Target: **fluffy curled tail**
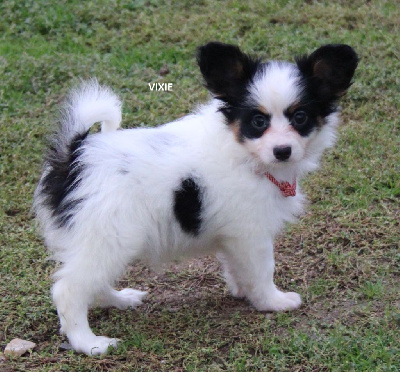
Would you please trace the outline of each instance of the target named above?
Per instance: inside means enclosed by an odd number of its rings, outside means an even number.
[[[115,130],[119,128],[121,120],[121,102],[117,96],[110,88],[100,85],[96,79],[92,79],[87,81],[83,81],[77,88],[71,90],[60,110],[60,118],[58,122],[58,126],[51,140],[51,145],[48,159],[50,164],[55,161],[71,157],[78,144],[87,137],[90,128],[97,122],[101,122],[101,128],[102,132],[107,132]]]
[[[66,101],[62,114],[60,130],[66,138],[73,138],[77,134],[81,134],[87,132],[94,123],[98,122],[102,122],[102,131],[105,132],[115,130],[120,127],[121,117],[121,102],[117,96],[108,87],[100,86],[96,79],[87,81],[83,81],[79,87],[71,91]]]
[[[121,101],[110,89],[99,85],[96,79],[82,82],[79,87],[71,91],[62,108],[58,127],[52,137],[45,161],[45,169],[35,194],[35,208],[39,219],[44,220],[40,216],[45,209],[50,211],[60,225],[66,224],[71,217],[73,209],[79,204],[79,200],[75,200],[72,194],[81,181],[81,173],[84,167],[80,158],[91,126],[97,122],[101,122],[103,133],[115,130],[119,127],[121,120]]]

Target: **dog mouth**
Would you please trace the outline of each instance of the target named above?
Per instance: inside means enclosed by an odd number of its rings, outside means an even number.
[[[275,159],[271,162],[274,164],[278,164],[289,163],[291,162],[291,159],[285,159],[283,160]]]
[[[256,173],[263,174],[266,172],[272,171],[276,170],[277,171],[286,169],[289,170],[296,168],[296,165],[297,161],[292,160],[294,159],[280,160],[274,159],[266,162],[259,158],[257,160],[258,165],[256,167]]]
[[[297,160],[291,157],[291,158],[284,160],[272,159],[271,161],[267,162],[263,162],[263,166],[266,168],[273,169],[280,169],[295,168],[299,162],[299,160]]]

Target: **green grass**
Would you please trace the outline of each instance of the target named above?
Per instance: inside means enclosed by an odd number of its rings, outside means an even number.
[[[396,1],[274,1],[256,0],[251,2],[206,0],[198,1],[137,0],[97,1],[4,0],[0,4],[0,280],[0,348],[16,337],[34,341],[38,345],[31,354],[0,362],[0,371],[86,371],[90,370],[141,371],[239,371],[262,370],[293,371],[396,371],[400,369],[399,253],[400,143],[399,129],[400,93],[399,8]],[[184,115],[207,98],[195,60],[195,48],[211,39],[237,44],[246,51],[265,58],[292,59],[294,55],[308,53],[325,42],[347,43],[355,47],[361,58],[354,84],[343,102],[343,123],[337,145],[324,159],[321,169],[302,183],[311,201],[307,215],[277,240],[277,283],[281,288],[301,292],[304,302],[302,308],[291,313],[260,314],[244,302],[235,300],[228,295],[214,260],[208,258],[168,269],[163,274],[155,274],[139,264],[132,267],[119,285],[150,290],[150,295],[144,306],[134,311],[92,310],[89,320],[96,332],[123,339],[118,349],[103,357],[90,358],[59,348],[65,339],[58,335],[58,320],[49,295],[55,264],[49,260],[30,213],[34,187],[39,177],[46,136],[49,132],[60,101],[70,86],[80,79],[95,76],[102,82],[111,85],[124,99],[124,126],[156,125]],[[173,82],[174,91],[166,94],[149,91],[148,84],[154,82]],[[167,65],[170,73],[160,77],[159,70]]]

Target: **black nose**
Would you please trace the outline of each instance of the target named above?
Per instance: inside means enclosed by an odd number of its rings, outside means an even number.
[[[273,149],[273,153],[276,158],[277,159],[283,161],[288,160],[291,155],[291,147],[289,146],[278,146]]]

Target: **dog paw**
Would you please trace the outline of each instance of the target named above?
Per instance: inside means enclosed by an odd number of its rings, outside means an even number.
[[[235,282],[231,281],[227,282],[228,288],[230,293],[234,298],[241,299],[245,297],[245,293]]]
[[[233,297],[237,299],[241,299],[245,298],[245,293],[241,289],[237,288],[233,289],[230,289],[230,292],[232,296]]]
[[[118,339],[105,337],[106,336],[96,336],[92,336],[84,339],[80,339],[79,341],[70,341],[73,349],[77,352],[84,353],[88,355],[101,355],[107,352],[109,347],[117,347]]]
[[[276,291],[272,295],[268,296],[265,300],[261,301],[257,301],[253,302],[253,304],[257,310],[262,311],[285,311],[297,309],[302,304],[301,298],[299,294],[294,292],[287,292]]]
[[[134,308],[142,304],[142,300],[147,294],[147,292],[145,292],[129,288],[125,288],[120,291],[117,292],[114,296],[112,305],[119,309],[124,310],[130,307]]]

